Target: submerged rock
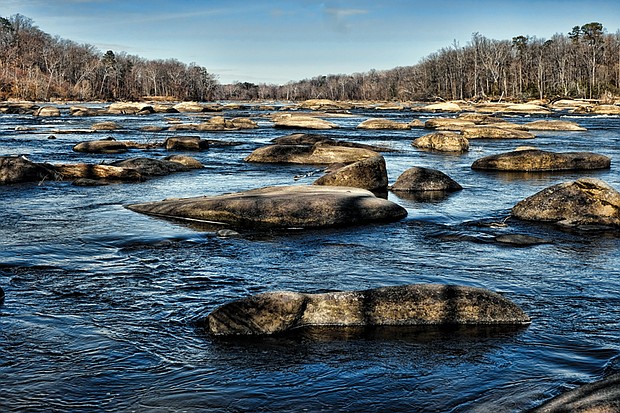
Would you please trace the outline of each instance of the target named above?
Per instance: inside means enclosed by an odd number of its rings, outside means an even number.
[[[512,216],[524,220],[552,222],[565,226],[580,226],[597,225],[619,227],[620,223],[620,193],[602,180],[591,178],[582,178],[575,181],[558,184],[547,188],[517,203],[512,209]]]
[[[385,160],[383,156],[377,154],[377,156],[361,160],[349,165],[344,166],[331,172],[316,180],[313,185],[356,187],[373,191],[386,191],[388,184],[388,179]]]
[[[0,156],[0,185],[28,182],[37,182],[46,179],[54,179],[55,171],[46,165],[35,163],[22,156]]]
[[[530,411],[531,413],[614,413],[620,411],[620,374],[615,374],[604,379],[575,388],[548,401],[541,406]]]
[[[106,121],[104,122],[100,122],[96,123],[91,126],[91,129],[95,131],[111,131],[119,129],[120,127],[116,122],[110,121]]]
[[[220,336],[235,335],[270,335],[310,326],[402,326],[425,325],[526,325],[531,320],[516,304],[496,293],[478,288],[448,285],[420,284],[380,288],[361,291],[347,291],[318,294],[307,294],[283,291],[260,294],[226,304],[216,309],[202,321],[211,334]]]
[[[378,153],[364,148],[355,148],[343,146],[336,146],[319,142],[311,146],[305,145],[271,145],[257,149],[244,159],[246,162],[267,163],[319,164],[329,164],[341,162],[346,163],[352,163],[364,159],[373,157],[378,155]]]
[[[408,215],[405,209],[392,202],[374,196],[372,192],[361,189],[342,187],[308,186],[285,186],[283,187],[270,187],[223,195],[175,199],[128,205],[128,210],[163,217],[229,224],[238,227],[310,228],[348,226],[380,221],[397,221]]]
[[[451,192],[461,190],[463,187],[443,172],[433,169],[418,167],[414,167],[407,170],[400,175],[395,183],[389,189],[396,192],[402,191],[404,192],[425,191],[438,191]]]
[[[436,132],[434,133],[428,134],[416,139],[412,142],[412,146],[422,149],[424,149],[445,152],[465,152],[469,150],[469,142],[466,138],[459,134],[454,132]]]
[[[477,160],[472,164],[472,169],[485,170],[508,171],[555,171],[578,170],[606,169],[610,167],[611,159],[606,156],[588,152],[575,152],[557,153],[544,151],[536,149],[524,149],[501,154],[488,156]]]

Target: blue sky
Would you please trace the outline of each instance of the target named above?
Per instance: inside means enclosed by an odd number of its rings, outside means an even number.
[[[281,84],[318,75],[363,72],[373,69],[380,70],[415,64],[429,54],[456,42],[464,47],[474,31],[493,39],[508,39],[521,34],[547,39],[556,33],[567,33],[574,26],[596,21],[602,23],[608,32],[614,33],[620,29],[620,3],[616,0],[527,0],[513,1],[491,0],[367,0],[275,0],[271,1],[249,0],[0,0],[0,16],[6,17],[18,13],[29,17],[45,32],[81,43],[89,43],[103,50],[121,51],[151,59],[175,58],[186,63],[195,62],[217,75],[221,83],[244,82]]]

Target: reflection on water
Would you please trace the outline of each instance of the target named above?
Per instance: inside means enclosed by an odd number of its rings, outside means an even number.
[[[364,131],[354,126],[377,113],[356,112],[352,118],[333,118],[342,128],[324,134],[360,143],[385,146],[395,150],[384,154],[391,182],[412,165],[440,169],[465,187],[449,196],[414,198],[389,193],[387,198],[406,207],[410,216],[401,222],[327,230],[241,231],[241,237],[223,238],[215,235],[220,226],[165,220],[130,212],[123,205],[167,198],[222,194],[271,185],[310,184],[317,176],[303,177],[312,167],[246,164],[241,160],[254,149],[285,133],[271,128],[257,111],[224,114],[252,116],[262,123],[260,129],[225,133],[197,132],[204,139],[241,143],[191,154],[207,166],[202,170],[152,179],[138,184],[78,187],[62,182],[0,186],[0,286],[7,295],[0,303],[0,410],[5,411],[323,411],[522,412],[569,388],[597,379],[615,369],[620,352],[620,238],[617,231],[566,230],[507,218],[513,204],[550,185],[584,176],[598,177],[620,189],[617,161],[608,171],[514,175],[473,171],[469,168],[476,158],[514,149],[514,141],[475,141],[470,152],[455,156],[415,150],[410,142],[428,131]],[[348,329],[310,328],[288,336],[232,341],[211,338],[194,324],[224,302],[267,291],[288,290],[311,293],[342,290],[357,290],[415,283],[460,284],[491,289],[515,301],[533,318],[527,329],[479,328],[441,329],[406,328]],[[46,119],[6,114],[0,127],[0,154],[26,154],[36,162],[109,162],[145,154],[136,150],[120,155],[89,155],[70,150],[79,141],[93,139],[93,134],[65,133],[47,140],[50,128],[87,129],[96,121],[116,120],[124,130],[105,135],[144,142],[165,137],[139,131],[145,125],[167,126],[162,114],[145,116]],[[619,160],[617,137],[620,118],[573,118],[593,132],[540,134],[532,143],[543,149],[565,151],[592,150]],[[549,241],[516,248],[497,239],[521,234]],[[420,116],[400,111],[380,114],[396,120]],[[167,153],[152,149],[145,156],[162,157]],[[186,123],[184,114],[165,114]],[[33,127],[32,131],[15,131],[16,126]]]

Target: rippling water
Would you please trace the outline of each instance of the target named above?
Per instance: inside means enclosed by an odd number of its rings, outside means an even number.
[[[241,160],[254,149],[286,133],[272,128],[259,111],[226,112],[226,116],[251,116],[260,122],[260,129],[236,132],[190,132],[203,138],[242,142],[240,146],[216,147],[193,155],[207,166],[202,170],[151,179],[142,183],[80,188],[64,182],[0,186],[0,285],[7,294],[0,308],[0,411],[292,411],[522,412],[561,392],[615,371],[620,350],[620,238],[617,233],[568,233],[546,226],[506,220],[507,226],[488,225],[504,221],[514,203],[550,185],[584,176],[599,177],[619,189],[620,121],[617,117],[569,117],[589,130],[584,132],[540,132],[534,141],[472,141],[470,153],[450,155],[418,151],[409,144],[428,130],[366,131],[354,129],[363,119],[379,116],[401,121],[437,115],[405,112],[356,112],[354,117],[332,119],[342,127],[325,133],[352,141],[387,146],[399,150],[385,155],[391,183],[408,167],[423,166],[443,170],[466,189],[442,199],[425,200],[388,197],[408,209],[409,216],[401,222],[336,230],[248,233],[237,239],[220,239],[207,228],[193,227],[133,213],[122,206],[128,203],[244,190],[263,186],[313,182],[317,175],[294,181],[294,176],[312,173],[316,167],[246,164]],[[194,322],[228,300],[277,289],[311,292],[360,289],[427,282],[470,285],[498,291],[520,305],[534,320],[529,327],[513,331],[502,329],[341,331],[308,331],[292,337],[240,341],[212,340]],[[0,155],[26,154],[36,162],[107,162],[134,156],[163,157],[163,150],[113,155],[87,155],[70,151],[76,142],[95,138],[92,134],[58,133],[54,129],[88,129],[92,123],[113,119],[124,129],[99,135],[144,142],[161,139],[172,134],[139,132],[144,125],[166,125],[166,117],[194,123],[197,115],[157,115],[143,116],[45,119],[22,115],[0,116]],[[470,164],[478,158],[524,144],[557,151],[590,150],[613,157],[610,171],[552,174],[502,174],[471,171]],[[493,243],[494,236],[507,233],[525,233],[550,239],[554,242],[521,249]],[[535,118],[515,116],[509,120],[521,123]],[[34,132],[15,131],[17,126],[33,126]]]

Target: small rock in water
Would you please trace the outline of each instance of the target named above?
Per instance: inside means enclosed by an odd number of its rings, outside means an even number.
[[[56,136],[52,135],[51,135],[46,138],[50,140],[57,139]]]
[[[216,236],[220,237],[221,238],[226,238],[237,237],[241,235],[236,231],[229,229],[221,229],[217,231],[216,232]]]
[[[518,246],[527,246],[543,244],[548,244],[552,242],[547,239],[521,234],[506,234],[495,237],[495,241],[502,244]]]
[[[0,286],[0,305],[3,302],[5,295],[4,291]]]

